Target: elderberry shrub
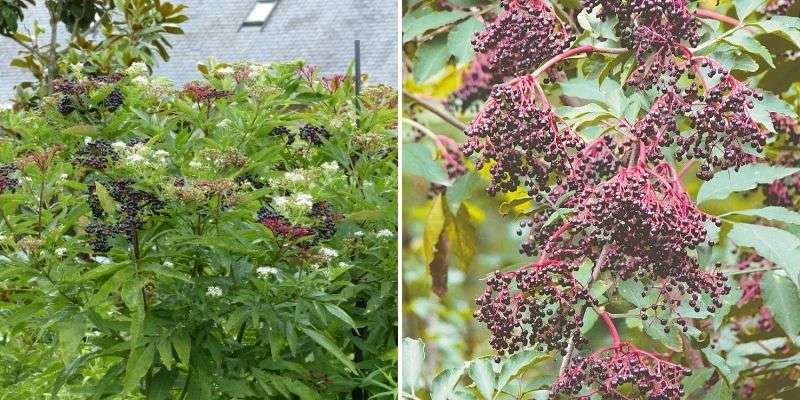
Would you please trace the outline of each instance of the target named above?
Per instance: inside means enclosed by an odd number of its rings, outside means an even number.
[[[11,272],[10,265],[33,265],[37,268],[0,278],[0,300],[9,306],[5,317],[21,320],[0,355],[27,354],[25,363],[0,367],[0,392],[36,399],[47,397],[54,377],[70,375],[58,391],[63,398],[86,398],[86,387],[113,387],[119,398],[158,397],[159,388],[174,388],[172,395],[203,399],[241,397],[270,398],[274,392],[252,383],[256,375],[268,380],[278,376],[305,396],[328,399],[351,397],[355,388],[373,396],[395,383],[396,369],[392,357],[396,323],[396,244],[397,146],[397,101],[373,102],[360,108],[360,122],[352,98],[353,80],[337,80],[338,92],[332,95],[319,78],[300,79],[298,63],[262,65],[240,63],[209,66],[207,77],[182,89],[165,79],[149,76],[145,64],[133,66],[121,75],[67,77],[54,83],[56,91],[27,110],[28,103],[0,112],[0,270]],[[91,368],[65,369],[90,352],[114,352],[120,356],[93,359]],[[306,123],[321,141],[286,144]],[[174,356],[147,357],[157,343],[176,343]],[[360,354],[349,368],[327,368],[342,364],[341,354]],[[265,368],[262,361],[275,356],[289,364]],[[74,111],[63,117],[58,110],[63,97]],[[359,379],[377,369],[387,372],[373,380]],[[25,317],[19,306],[37,310],[35,318]],[[280,333],[278,341],[265,339],[265,332]],[[182,353],[191,344],[191,363]],[[39,341],[37,337],[63,338],[56,341]],[[313,352],[315,363],[305,362]],[[135,349],[119,353],[114,348]],[[19,382],[27,384],[22,395]]]
[[[522,77],[513,82],[497,85],[492,90],[491,96],[482,109],[466,130],[467,137],[462,147],[465,155],[480,154],[475,169],[479,169],[493,161],[490,169],[491,181],[486,191],[491,195],[501,192],[515,191],[520,184],[524,184],[532,197],[546,186],[550,178],[562,176],[568,172],[570,159],[574,152],[582,150],[585,143],[567,126],[560,126],[558,118],[548,104],[538,105],[534,82],[528,77]]]
[[[477,33],[472,42],[477,53],[485,54],[488,58],[487,66],[492,74],[502,76],[515,76],[534,69],[546,60],[568,48],[574,38],[569,25],[562,25],[552,12],[549,5],[544,0],[501,0],[504,11],[481,32]]]
[[[299,134],[300,138],[312,144],[317,145],[321,145],[326,140],[330,139],[330,132],[323,127],[310,125],[307,124],[300,128]]]
[[[590,386],[603,398],[615,399],[621,397],[624,385],[633,389],[636,396],[627,398],[638,398],[652,400],[668,400],[681,398],[684,394],[682,379],[692,373],[689,369],[659,358],[649,353],[642,351],[630,344],[623,343],[606,350],[599,351],[587,356],[577,356],[572,359],[568,368],[554,383],[550,398],[555,400],[567,396],[574,398],[579,395],[584,386]]]
[[[572,274],[578,269],[567,263],[556,260],[546,260],[526,265],[514,271],[504,273],[497,270],[487,278],[485,291],[476,299],[477,310],[473,313],[477,320],[485,323],[492,334],[490,344],[500,355],[514,353],[528,346],[537,346],[543,350],[565,350],[573,338],[577,339],[578,344],[584,344],[580,331],[583,323],[583,304],[593,304],[597,302]]]

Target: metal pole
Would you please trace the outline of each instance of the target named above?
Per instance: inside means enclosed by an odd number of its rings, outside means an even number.
[[[355,102],[357,117],[357,126],[360,127],[360,113],[361,109],[360,104],[361,80],[361,61],[360,40],[356,39],[354,44],[355,58]]]

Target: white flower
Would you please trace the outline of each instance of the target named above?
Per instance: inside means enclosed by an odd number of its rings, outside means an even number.
[[[227,119],[224,119],[217,124],[217,127],[222,128],[230,128],[232,123],[232,121],[231,120],[226,118]]]
[[[334,161],[330,161],[332,162],[327,162],[322,164],[321,167],[325,172],[330,173],[335,173],[339,171],[339,164]]]
[[[382,231],[377,232],[376,237],[381,238],[387,238],[395,236],[393,235],[395,234],[391,231],[387,229],[380,230]]]
[[[117,142],[113,142],[111,146],[116,150],[119,151],[124,149],[127,147],[126,143],[125,143],[121,141],[115,141]]]
[[[324,247],[323,247],[319,249],[319,254],[325,261],[329,261],[333,259],[334,258],[338,257],[339,253],[335,250],[330,248]]]
[[[109,264],[113,261],[109,258],[104,256],[96,256],[92,257],[92,259],[99,264]]]
[[[300,182],[304,180],[304,176],[300,173],[294,172],[295,171],[285,172],[284,177],[285,179],[290,182]]]
[[[189,167],[193,168],[194,169],[198,169],[202,167],[202,163],[200,161],[194,160],[189,163]]]
[[[275,207],[277,207],[281,208],[285,206],[289,203],[289,199],[287,197],[283,196],[279,196],[279,197],[274,198],[273,203]]]
[[[7,237],[4,235],[0,234],[0,242],[4,241],[4,239],[5,241]]]
[[[312,264],[310,266],[311,269],[319,269],[320,267],[320,265],[316,263]]]
[[[144,76],[138,76],[133,79],[132,80],[131,82],[136,85],[140,85],[143,86],[149,84],[149,80],[148,77]]]
[[[27,176],[25,176],[21,178],[27,182],[31,182],[33,181],[31,177]]]
[[[216,72],[220,75],[232,75],[235,71],[230,67],[224,67],[223,68],[219,68]]]
[[[142,62],[135,62],[123,71],[127,76],[134,77],[138,78],[148,74],[149,70],[146,64]]]
[[[303,193],[299,193],[295,195],[295,201],[299,206],[310,209],[313,205],[313,197],[307,194]]]
[[[342,268],[348,268],[352,266],[348,263],[344,262],[340,262],[339,261],[338,266]]]
[[[160,149],[154,152],[154,154],[155,156],[160,158],[163,157],[167,157],[169,156],[169,152],[162,149]]]
[[[92,142],[92,138],[87,136],[85,137],[84,138],[84,144],[88,144]]]
[[[164,261],[162,265],[165,267],[170,268],[174,267],[174,264],[172,262],[168,261]]]
[[[224,294],[223,293],[222,289],[216,286],[209,286],[207,289],[206,295],[210,297],[220,297]]]
[[[352,234],[356,237],[362,237],[366,234],[362,231],[357,231]]]
[[[144,157],[139,154],[131,154],[131,155],[127,157],[127,161],[131,163],[139,163],[144,161],[145,160]]]
[[[59,257],[64,257],[67,253],[67,249],[62,247],[55,249],[54,254]]]
[[[278,269],[271,267],[264,266],[262,267],[257,268],[256,272],[260,279],[261,278],[266,278],[270,275],[277,275],[278,271]]]
[[[60,176],[61,181],[62,180],[65,180],[69,178],[68,174],[64,173],[63,172]]]

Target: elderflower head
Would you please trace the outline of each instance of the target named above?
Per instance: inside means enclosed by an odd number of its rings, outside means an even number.
[[[57,257],[64,257],[67,253],[67,249],[63,247],[56,248],[54,252]]]
[[[333,161],[330,162],[322,163],[321,167],[323,171],[329,174],[333,174],[339,171],[339,166],[337,162]]]
[[[294,200],[297,204],[298,205],[304,208],[306,208],[310,210],[313,206],[313,197],[310,195],[303,193],[298,193],[297,195],[296,193]]]
[[[263,266],[256,269],[256,274],[257,272],[258,277],[263,279],[268,277],[271,275],[277,275],[279,269],[272,267]]]
[[[129,67],[124,70],[125,75],[131,77],[141,77],[146,76],[149,72],[148,66],[142,62],[133,62]]]
[[[294,171],[289,171],[284,174],[284,179],[285,179],[289,182],[294,182],[292,183],[301,182],[305,180],[304,174]]]
[[[387,229],[383,229],[378,232],[377,231],[376,237],[381,238],[389,238],[394,236],[394,233],[391,231]]]
[[[170,268],[174,267],[174,264],[172,262],[168,261],[164,261],[162,265],[165,267]]]
[[[331,248],[323,247],[319,249],[319,254],[326,262],[331,260],[339,256],[339,252]]]
[[[220,297],[224,294],[223,293],[222,289],[216,286],[209,286],[207,289],[206,295],[210,297]]]

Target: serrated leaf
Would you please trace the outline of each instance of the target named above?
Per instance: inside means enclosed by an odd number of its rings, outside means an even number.
[[[706,347],[701,350],[706,357],[706,358],[729,382],[735,382],[736,378],[735,374],[726,363],[725,359],[718,354],[710,347]]]
[[[174,349],[178,356],[179,360],[183,363],[188,366],[190,361],[191,345],[191,340],[188,334],[182,330],[178,330],[171,338],[171,342]]]
[[[714,368],[703,368],[699,369],[692,370],[692,375],[683,378],[682,383],[684,387],[685,394],[687,395],[687,398],[691,398],[691,394],[703,388],[706,382],[710,379],[714,372]]]
[[[766,19],[753,22],[752,25],[759,27],[767,33],[773,33],[783,37],[792,42],[796,47],[800,47],[800,18],[787,16],[775,15],[770,15],[769,19]]]
[[[449,51],[456,59],[459,64],[463,64],[469,62],[474,55],[474,50],[471,41],[475,33],[481,31],[485,25],[474,17],[471,17],[466,20],[459,23],[452,29],[448,35],[447,42],[447,46]]]
[[[706,393],[704,399],[713,400],[730,400],[734,398],[733,394],[728,384],[724,381],[720,380]]]
[[[434,11],[436,12],[431,12],[409,21],[404,21],[403,28],[403,42],[405,43],[430,30],[438,28],[450,23],[457,21],[469,15],[468,13],[460,11]]]
[[[433,379],[430,390],[431,400],[448,400],[448,396],[452,393],[456,385],[461,378],[464,371],[464,366],[462,365],[461,367],[451,368],[444,370]]]
[[[148,345],[143,348],[139,347],[131,351],[131,353],[127,361],[125,375],[123,380],[125,393],[131,393],[139,383],[140,379],[145,376],[145,375],[154,361],[155,349],[153,345]]]
[[[769,50],[752,36],[752,34],[741,29],[724,38],[726,42],[738,47],[750,53],[758,56],[764,60],[770,67],[775,68],[772,56]]]
[[[445,35],[440,35],[435,38],[419,45],[414,56],[412,75],[415,83],[419,84],[423,84],[444,69],[451,55],[447,48],[447,39]]]
[[[732,228],[727,237],[737,244],[743,246],[751,247],[761,256],[783,268],[796,284],[798,283],[798,273],[800,273],[800,238],[784,230],[778,228],[752,224],[740,223],[734,223]]]
[[[791,107],[782,100],[773,94],[768,92],[763,94],[763,100],[753,100],[753,109],[749,111],[750,116],[757,122],[771,132],[776,132],[770,115],[773,111],[793,118],[797,118],[797,115]]]
[[[116,208],[115,203],[113,199],[107,189],[99,182],[95,182],[95,193],[97,196],[100,203],[101,207],[105,213],[110,214],[114,214]]]
[[[796,312],[800,309],[800,296],[796,285],[788,278],[773,271],[769,271],[762,275],[760,286],[765,304],[772,311],[774,319],[792,341],[796,344],[800,344],[800,313]]]
[[[780,166],[776,166],[765,164],[750,164],[742,167],[737,171],[733,170],[726,170],[717,172],[711,180],[703,183],[698,192],[696,202],[700,204],[706,201],[716,199],[725,199],[732,193],[754,189],[759,184],[767,184],[800,171],[800,168],[791,168]]]
[[[496,388],[496,378],[493,366],[493,361],[489,358],[480,358],[472,361],[469,366],[468,373],[479,392],[483,397],[485,399],[492,399]]]
[[[449,180],[446,172],[441,164],[434,160],[434,156],[433,152],[428,146],[418,143],[409,143],[403,145],[403,172],[408,174],[420,176],[431,182],[444,185],[449,185]]]
[[[324,306],[330,313],[344,322],[354,329],[358,329],[355,322],[343,309],[336,305],[328,303],[327,302]]]
[[[781,207],[773,206],[763,207],[764,208],[742,210],[730,212],[720,216],[737,215],[755,216],[767,219],[783,222],[789,224],[800,224],[800,213]]]
[[[548,357],[547,354],[530,349],[526,349],[515,354],[503,361],[499,376],[497,382],[497,390],[501,392],[511,379],[524,368],[530,365],[538,362]]]
[[[309,328],[301,327],[299,329],[320,346],[327,351],[343,364],[348,369],[352,372],[357,373],[358,369],[352,360],[344,354],[338,345],[325,335]]]
[[[751,14],[758,8],[766,2],[766,0],[733,0],[734,6],[739,20],[743,20]]]

